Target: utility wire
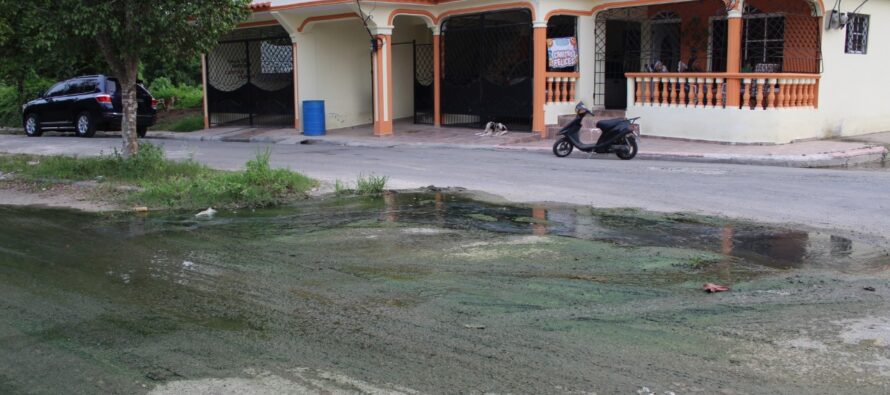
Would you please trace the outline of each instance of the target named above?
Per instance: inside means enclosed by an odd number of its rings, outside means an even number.
[[[869,0],[864,0],[852,13],[852,14],[856,14]]]

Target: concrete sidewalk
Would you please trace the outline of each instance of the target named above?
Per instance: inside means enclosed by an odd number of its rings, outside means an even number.
[[[323,136],[305,136],[293,129],[269,129],[225,127],[189,133],[161,132],[149,132],[149,138],[195,141],[250,142],[280,144],[330,144],[354,147],[386,148],[391,147],[440,148],[499,150],[519,150],[549,152],[552,148],[553,140],[542,140],[530,133],[513,132],[501,137],[477,136],[478,131],[471,129],[443,128],[405,123],[397,123],[395,135],[391,137],[375,137],[368,126],[334,130]],[[841,167],[880,163],[887,161],[888,149],[881,143],[885,138],[890,140],[890,133],[867,136],[854,141],[827,140],[809,141],[780,145],[738,145],[669,139],[643,136],[638,158],[694,162],[725,163],[793,167]],[[597,135],[581,135],[584,140],[594,141]],[[582,152],[573,155],[587,155]]]

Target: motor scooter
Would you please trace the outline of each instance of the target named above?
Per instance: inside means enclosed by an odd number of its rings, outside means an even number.
[[[596,123],[596,127],[603,131],[596,144],[587,144],[582,142],[580,138],[580,132],[583,120],[587,115],[593,114],[581,101],[575,108],[576,118],[569,124],[557,133],[558,138],[553,147],[553,153],[558,157],[567,157],[576,149],[587,153],[606,154],[615,153],[621,160],[630,160],[636,157],[639,149],[638,144],[640,137],[639,125],[635,123],[639,118],[628,119],[622,118],[603,120]]]

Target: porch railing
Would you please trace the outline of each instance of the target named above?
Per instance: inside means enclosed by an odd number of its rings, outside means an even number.
[[[637,106],[681,107],[702,108],[727,108],[730,102],[740,103],[737,108],[756,110],[772,110],[784,108],[818,108],[818,98],[820,75],[810,74],[767,73],[628,73],[629,86],[632,90],[633,103]],[[730,92],[727,88],[734,85],[740,87],[737,92]],[[729,95],[737,95],[734,100],[728,100]]]
[[[546,82],[546,104],[557,103],[573,103],[576,99],[576,87],[577,81],[580,77],[580,73],[574,72],[548,72],[545,74]]]

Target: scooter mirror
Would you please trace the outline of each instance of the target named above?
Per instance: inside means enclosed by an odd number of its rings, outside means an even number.
[[[575,110],[577,114],[582,114],[588,111],[586,107],[583,102],[580,102],[576,105]]]

